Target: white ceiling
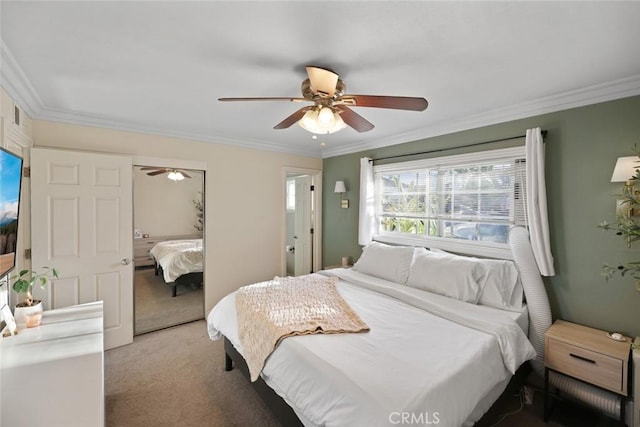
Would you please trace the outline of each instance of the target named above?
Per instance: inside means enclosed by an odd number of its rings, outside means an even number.
[[[5,1],[0,2],[2,51],[1,74],[3,87],[35,118],[124,129],[199,140],[324,157],[413,140],[602,101],[640,94],[640,1],[627,2],[405,2],[333,1],[185,2]],[[430,107],[423,112],[362,108],[355,110],[377,126],[372,131],[360,134],[350,128],[315,140],[297,125],[282,131],[272,127],[301,106],[286,102],[218,103],[217,97],[299,96],[305,65],[317,65],[334,69],[347,84],[347,93],[426,97]]]

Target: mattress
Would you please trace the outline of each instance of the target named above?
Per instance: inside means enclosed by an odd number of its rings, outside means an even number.
[[[314,335],[284,339],[267,360],[262,375],[266,383],[290,405],[306,426],[360,425],[377,426],[396,425],[394,417],[410,416],[438,418],[439,426],[459,426],[477,421],[485,411],[477,410],[492,403],[511,377],[513,368],[536,356],[523,331],[524,323],[515,323],[524,313],[509,313],[488,307],[481,307],[373,278],[353,271],[341,277],[338,288],[342,296],[372,329],[367,334]],[[242,355],[242,347],[237,336],[235,304],[235,295],[231,294],[220,301],[208,315],[209,335],[213,340],[225,335]],[[489,331],[477,330],[474,325],[496,322],[496,329],[509,330],[508,337]],[[418,306],[426,299],[426,306],[435,306],[438,316]],[[390,297],[397,291],[408,294],[408,298]],[[455,321],[442,317],[443,312],[451,312]],[[511,356],[513,364],[506,363]]]
[[[203,272],[203,252],[202,239],[188,239],[186,240],[172,240],[160,242],[153,246],[150,253],[158,264],[162,267],[164,281],[168,283],[174,282],[179,277],[188,273]]]

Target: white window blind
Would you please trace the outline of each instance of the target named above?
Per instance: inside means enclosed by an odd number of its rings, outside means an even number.
[[[480,242],[484,244],[505,246],[508,242],[508,231],[514,225],[526,225],[525,194],[525,147],[512,148],[383,165],[374,167],[376,222],[378,236],[410,237],[415,241],[416,236],[428,239],[452,239]]]

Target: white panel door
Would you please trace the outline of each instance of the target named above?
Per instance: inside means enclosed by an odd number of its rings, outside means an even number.
[[[295,261],[294,274],[297,276],[312,273],[312,241],[311,226],[312,222],[311,191],[311,177],[307,175],[295,178],[296,185],[295,198],[295,229],[294,240],[295,250],[294,255]]]
[[[104,304],[105,349],[132,343],[133,336],[132,191],[132,160],[127,157],[90,153],[34,148],[31,152],[32,241],[32,265],[35,270],[47,265],[58,269],[60,277],[43,291],[34,289],[36,296],[42,299],[45,309],[53,309],[83,303],[102,300]]]

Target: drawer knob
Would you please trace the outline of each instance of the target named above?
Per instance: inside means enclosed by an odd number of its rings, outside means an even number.
[[[582,360],[582,361],[594,364],[597,362],[595,361],[582,356],[571,353],[569,353],[570,356],[577,359]]]

